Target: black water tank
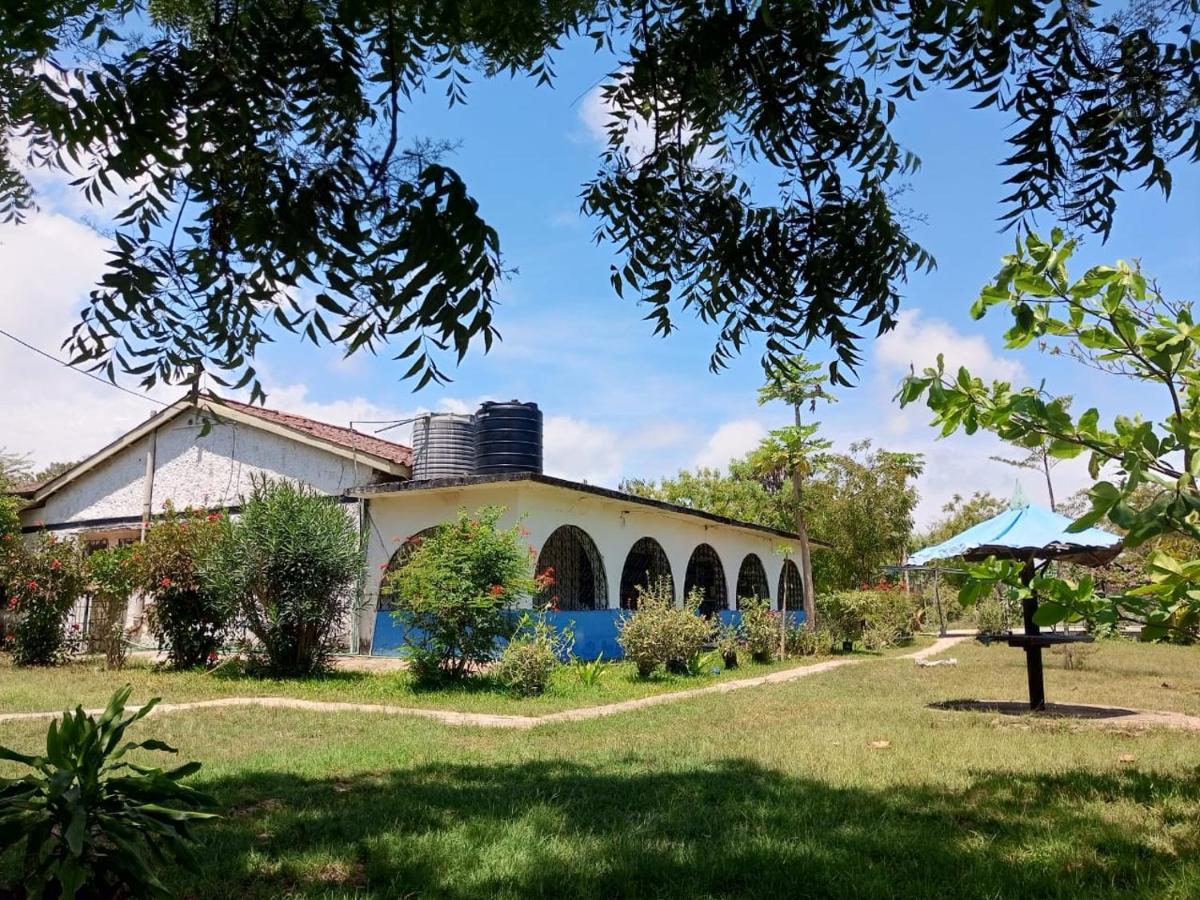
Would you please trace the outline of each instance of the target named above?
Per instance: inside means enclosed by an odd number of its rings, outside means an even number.
[[[543,468],[543,416],[536,403],[524,403],[515,400],[508,402],[484,402],[475,415],[475,430],[476,448],[475,456],[476,474],[491,475],[528,472],[541,473]]]

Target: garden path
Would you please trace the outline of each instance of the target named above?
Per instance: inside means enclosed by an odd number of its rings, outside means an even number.
[[[709,694],[722,693],[763,685],[783,683],[846,666],[871,661],[860,658],[837,658],[818,663],[775,672],[766,675],[723,682],[699,688],[660,694],[632,700],[533,716],[475,713],[374,704],[308,700],[284,697],[233,697],[178,703],[163,703],[155,707],[153,714],[211,708],[246,706],[297,709],[326,712],[360,712],[418,717],[436,720],[444,724],[499,728],[526,729],[546,724],[582,721],[617,714],[645,707],[671,703]],[[927,647],[895,658],[920,660],[939,654],[965,638],[949,637],[939,639]],[[60,711],[0,714],[0,722],[58,718]],[[93,710],[91,714],[99,714],[103,710]]]

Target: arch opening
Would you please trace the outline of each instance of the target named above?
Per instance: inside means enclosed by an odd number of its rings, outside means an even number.
[[[395,592],[388,588],[388,577],[398,570],[408,561],[424,539],[434,532],[438,526],[429,526],[407,537],[392,554],[383,570],[378,595],[378,608],[382,610],[391,610]]]
[[[703,594],[699,612],[706,617],[714,615],[717,611],[729,608],[724,570],[719,556],[712,546],[705,543],[696,547],[689,560],[685,577],[684,596],[688,595],[696,588]]]
[[[790,558],[784,561],[780,575],[778,591],[778,607],[788,611],[800,611],[804,609],[803,592],[803,583],[799,569]]]
[[[574,525],[564,525],[557,528],[546,541],[537,559],[536,572],[540,574],[552,569],[553,581],[535,599],[535,605],[540,607],[553,606],[560,610],[593,610],[606,608],[608,592],[606,575],[602,558],[592,538],[582,529]]]
[[[743,560],[739,569],[736,587],[736,598],[737,608],[741,608],[743,600],[753,598],[770,600],[769,582],[762,562],[757,554],[749,553]]]
[[[651,537],[643,537],[634,543],[627,555],[623,566],[619,590],[621,609],[637,609],[638,588],[650,588],[661,580],[667,581],[672,598],[675,594],[675,586],[669,561],[664,549],[658,541]]]

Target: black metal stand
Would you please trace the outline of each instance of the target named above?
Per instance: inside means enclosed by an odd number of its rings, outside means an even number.
[[[1030,709],[1034,711],[1045,710],[1045,696],[1042,651],[1042,644],[1037,639],[1028,642],[1024,648],[1026,656],[1027,676]],[[1031,637],[1039,635],[1041,629],[1033,619],[1039,605],[1035,595],[1022,601],[1025,636]]]

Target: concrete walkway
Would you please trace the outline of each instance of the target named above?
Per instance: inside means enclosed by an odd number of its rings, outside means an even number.
[[[211,708],[250,706],[329,712],[355,712],[416,717],[430,719],[446,724],[493,728],[527,729],[546,724],[583,721],[617,714],[646,707],[672,703],[710,694],[725,693],[764,685],[784,683],[842,667],[877,661],[863,658],[838,658],[776,672],[761,676],[723,682],[700,688],[659,694],[637,699],[534,716],[475,713],[374,704],[308,700],[284,697],[234,697],[179,703],[163,703],[155,707],[153,714]],[[891,658],[920,660],[939,654],[965,638],[945,637],[923,649]],[[61,711],[0,714],[0,722],[53,719],[61,715]],[[104,711],[97,709],[86,711],[96,716]]]

